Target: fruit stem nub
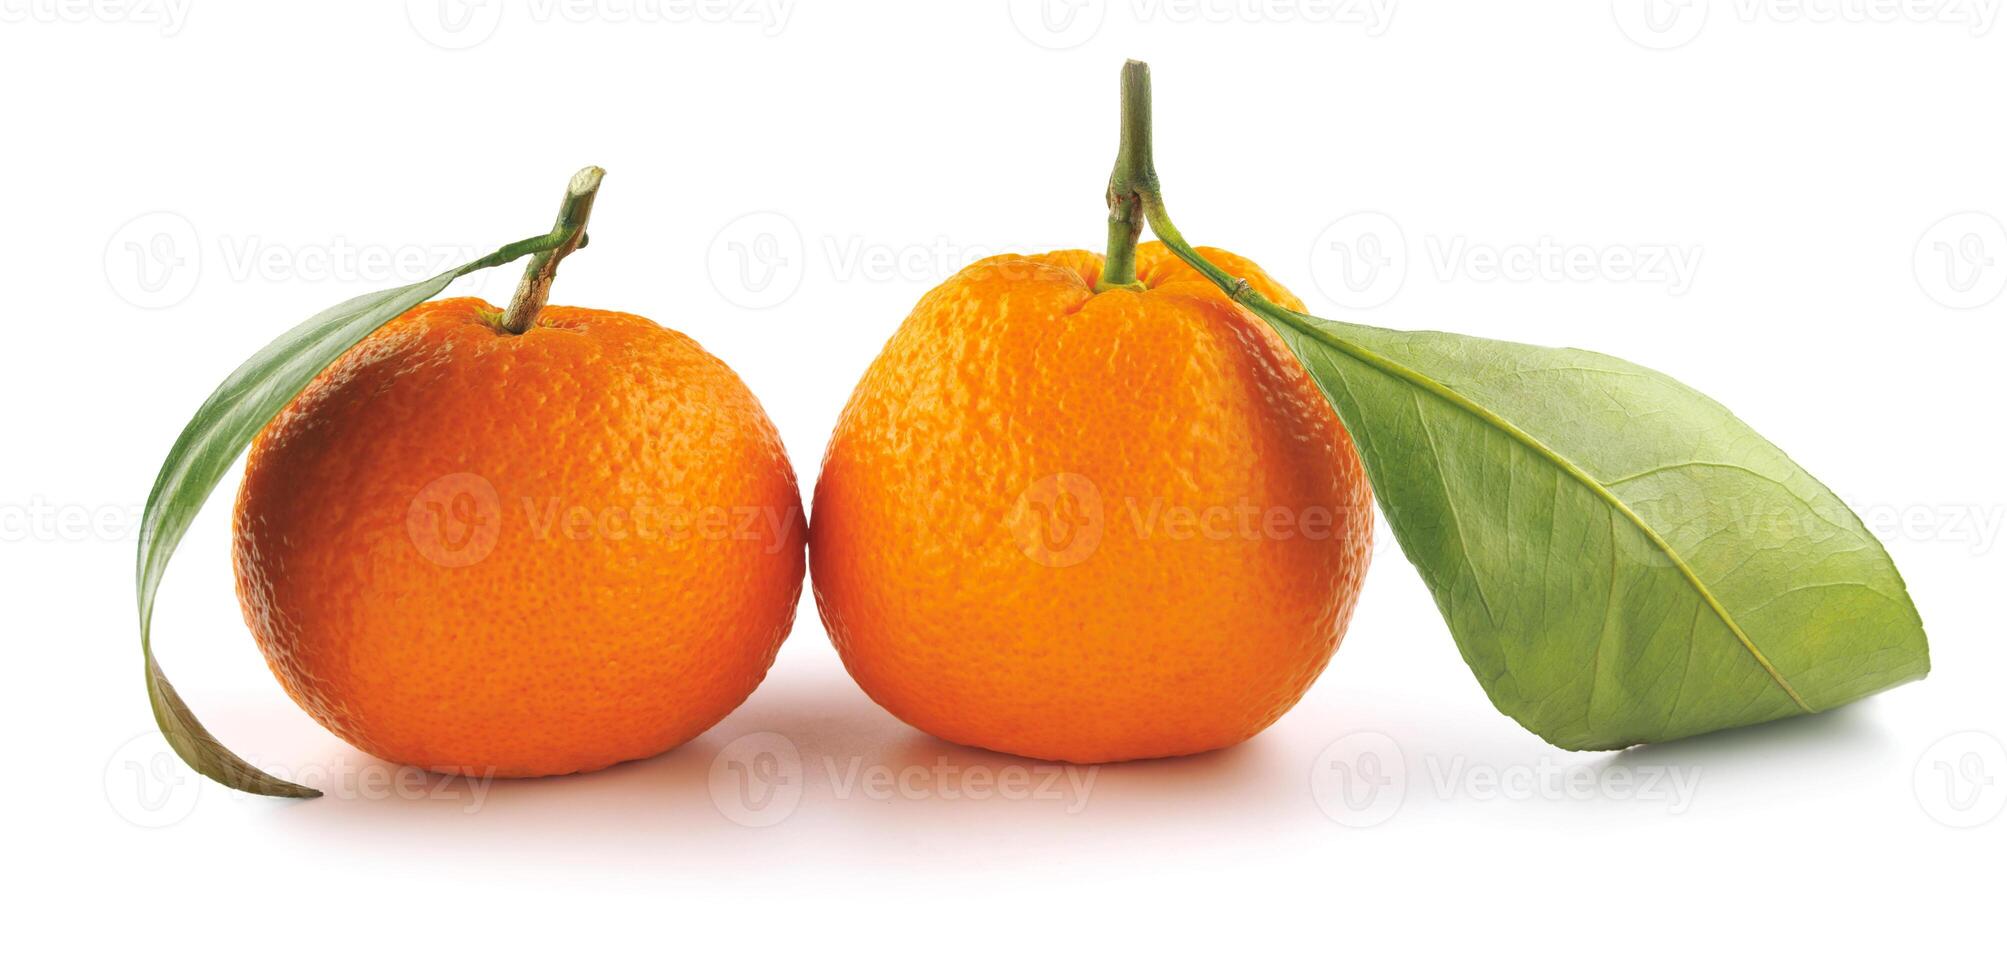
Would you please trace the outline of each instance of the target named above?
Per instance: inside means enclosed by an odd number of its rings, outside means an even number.
[[[598,189],[605,172],[601,167],[589,166],[580,170],[571,178],[552,233],[565,233],[562,242],[550,250],[533,255],[501,320],[500,329],[511,334],[522,334],[530,328],[546,303],[558,264],[566,256],[586,244],[586,227]]]
[[[1134,252],[1145,222],[1145,204],[1158,196],[1158,182],[1153,163],[1149,69],[1146,63],[1131,59],[1124,64],[1121,77],[1121,133],[1118,156],[1108,184],[1106,199],[1109,207],[1107,255],[1102,274],[1094,289],[1098,292],[1114,289],[1139,290],[1144,288],[1136,279]]]
[[[1165,247],[1237,301],[1272,316],[1297,322],[1301,317],[1257,292],[1245,279],[1228,274],[1193,248],[1172,222],[1164,206],[1160,182],[1153,165],[1150,80],[1147,64],[1129,59],[1122,70],[1122,135],[1118,159],[1107,190],[1110,208],[1108,256],[1096,292],[1115,289],[1138,290],[1145,288],[1135,281],[1134,249],[1145,223]]]

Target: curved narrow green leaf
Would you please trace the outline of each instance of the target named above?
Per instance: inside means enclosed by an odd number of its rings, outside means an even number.
[[[1568,749],[1614,749],[1825,710],[1925,675],[1930,665],[1922,623],[1887,552],[1839,498],[1721,405],[1663,374],[1605,355],[1428,332],[1403,332],[1319,319],[1277,307],[1227,277],[1183,244],[1166,242],[1275,328],[1308,370],[1350,430],[1398,542],[1421,573],[1467,662],[1497,708],[1552,743]]]
[[[151,645],[151,622],[158,589],[172,555],[205,501],[255,435],[329,364],[377,328],[437,294],[459,276],[561,246],[572,232],[563,229],[510,244],[488,255],[424,281],[356,297],[316,314],[276,339],[237,368],[198,409],[172,447],[149,494],[140,526],[137,562],[137,590],[140,631],[150,702],[160,730],[179,756],[200,773],[233,788],[264,795],[291,797],[319,797],[318,791],[267,775],[221,745],[198,721],[161,672]]]

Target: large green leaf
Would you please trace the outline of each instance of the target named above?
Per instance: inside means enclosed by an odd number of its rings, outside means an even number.
[[[272,796],[315,797],[319,791],[266,775],[220,744],[198,721],[162,673],[151,647],[151,624],[156,595],[170,558],[205,501],[258,431],[330,363],[377,328],[437,294],[459,276],[564,245],[574,231],[560,227],[545,235],[520,241],[423,282],[358,296],[321,312],[276,339],[235,370],[201,406],[179,436],[163,464],[144,508],[138,545],[137,590],[141,640],[152,710],[162,733],[180,757],[199,772],[235,789]]]
[[[1839,498],[1720,404],[1658,372],[1598,353],[1508,343],[1446,333],[1404,332],[1318,319],[1270,303],[1195,254],[1165,221],[1159,237],[1275,328],[1317,382],[1351,432],[1396,539],[1423,577],[1467,662],[1497,708],[1564,749],[1613,749],[1825,710],[1927,674],[1927,643],[1918,614],[1888,553]]]

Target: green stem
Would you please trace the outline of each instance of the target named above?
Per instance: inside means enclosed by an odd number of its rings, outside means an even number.
[[[1149,73],[1147,64],[1132,59],[1125,64],[1121,78],[1121,133],[1117,159],[1108,184],[1106,198],[1109,209],[1106,258],[1103,271],[1095,287],[1097,292],[1114,289],[1139,290],[1145,288],[1136,279],[1135,250],[1143,227],[1145,203],[1158,196],[1158,185],[1153,163]]]
[[[564,236],[556,246],[533,256],[500,322],[500,329],[511,334],[522,334],[533,326],[536,318],[546,304],[558,264],[573,251],[585,245],[587,224],[604,172],[602,168],[589,166],[579,171],[572,177],[551,234]]]
[[[1245,278],[1232,276],[1207,259],[1186,241],[1165,212],[1160,197],[1145,199],[1143,208],[1150,228],[1169,250],[1216,284],[1233,299],[1243,304],[1291,323],[1300,324],[1304,322],[1300,315],[1272,301],[1253,288]]]
[[[1097,291],[1114,288],[1141,289],[1134,281],[1134,247],[1145,222],[1166,247],[1238,301],[1291,322],[1300,322],[1298,315],[1263,296],[1243,278],[1233,277],[1198,253],[1184,238],[1165,211],[1159,179],[1154,169],[1152,141],[1150,80],[1147,64],[1132,59],[1125,64],[1122,75],[1122,138],[1117,162],[1108,190],[1110,208],[1108,258]]]

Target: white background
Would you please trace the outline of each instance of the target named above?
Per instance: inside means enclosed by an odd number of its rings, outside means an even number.
[[[9,959],[331,973],[500,966],[1072,973],[1103,967],[1667,974],[1815,967],[1997,970],[2007,759],[2002,758],[2002,386],[2007,50],[1999,0],[1941,3],[1352,3],[1131,0],[829,3],[756,0],[694,13],[670,3],[71,4],[0,0],[7,329],[0,364],[0,593],[5,602]],[[960,789],[1033,763],[951,747],[898,724],[847,680],[808,603],[765,686],[710,734],[663,757],[590,776],[471,787],[409,783],[325,733],[284,698],[239,620],[227,566],[227,505],[203,514],[168,577],[156,633],[168,673],[227,745],[330,792],[304,805],[246,797],[198,780],[164,754],[145,705],[131,591],[134,519],[163,454],[195,406],[239,360],[312,311],[546,229],[566,176],[587,162],[608,168],[588,249],[566,263],[555,301],[640,313],[692,335],[742,374],[781,428],[806,489],[847,392],[922,291],[983,253],[1100,246],[1123,58],[1154,65],[1159,169],[1182,230],[1258,260],[1326,316],[1605,350],[1670,372],[1729,404],[1862,512],[1903,569],[1934,644],[1931,677],[1831,714],[1614,754],[1560,753],[1491,709],[1399,551],[1381,548],[1344,648],[1302,704],[1250,744],[1198,758],[1073,771],[1048,792],[972,801]],[[800,758],[799,794],[755,813],[710,782],[715,762],[751,746]],[[1380,795],[1346,806],[1338,779],[1378,762]],[[466,287],[501,302],[515,268]],[[901,779],[888,794],[847,777],[873,770]]]

